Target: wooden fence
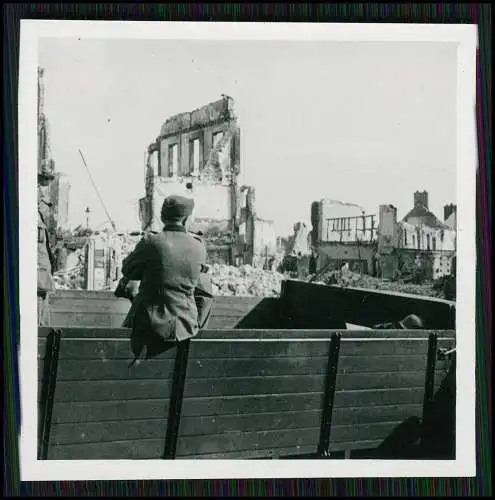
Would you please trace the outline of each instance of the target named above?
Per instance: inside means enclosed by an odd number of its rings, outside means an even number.
[[[178,344],[170,342],[157,358],[130,366],[133,358],[129,343],[129,330],[121,328],[39,328],[39,438],[38,455],[40,459],[274,458],[339,456],[347,450],[374,449],[401,422],[410,417],[423,417],[450,361],[437,359],[438,349],[455,346],[454,331],[247,330],[204,330],[195,339]]]

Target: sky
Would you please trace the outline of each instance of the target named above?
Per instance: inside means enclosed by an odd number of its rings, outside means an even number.
[[[50,124],[51,144],[57,170],[67,175],[71,183],[69,216],[72,226],[85,222],[85,207],[91,207],[91,227],[103,226],[106,216],[78,152],[80,148],[107,207],[119,230],[139,230],[138,199],[144,195],[145,150],[155,140],[166,118],[180,112],[191,111],[227,93],[235,99],[241,127],[241,166],[245,182],[255,187],[258,215],[274,220],[278,235],[290,234],[295,221],[310,223],[310,202],[326,197],[360,205],[369,213],[377,213],[379,204],[394,204],[401,218],[412,208],[414,190],[428,190],[430,210],[443,219],[443,205],[456,201],[456,43],[429,42],[246,41],[139,40],[56,38],[39,41],[39,65],[45,69],[45,111]]]

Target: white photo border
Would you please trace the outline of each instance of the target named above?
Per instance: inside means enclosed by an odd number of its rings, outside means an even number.
[[[71,21],[59,20],[21,20],[19,84],[19,214],[20,364],[20,379],[22,424],[20,439],[21,481],[132,480],[259,478],[420,477],[472,477],[476,475],[475,407],[475,308],[476,232],[475,177],[477,168],[476,97],[476,68],[477,26],[462,24],[255,23]],[[457,411],[456,460],[443,461],[395,460],[251,460],[247,463],[242,460],[91,460],[37,461],[37,333],[36,269],[37,157],[37,86],[38,42],[40,38],[73,38],[100,39],[271,40],[295,40],[447,42],[458,44],[457,75],[457,263],[457,291],[456,330],[463,334],[457,336]]]

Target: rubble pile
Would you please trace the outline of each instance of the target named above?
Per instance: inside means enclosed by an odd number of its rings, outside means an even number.
[[[237,267],[221,264],[214,264],[209,267],[208,273],[211,277],[214,295],[223,296],[247,296],[262,297],[279,296],[281,287],[281,283],[285,276],[274,270],[266,270],[248,265]],[[79,290],[84,289],[85,283],[84,271],[85,259],[84,248],[76,250],[73,254],[72,261],[78,261],[77,265],[67,269],[59,271],[54,274],[55,288],[60,289],[71,290]],[[122,260],[131,252],[142,237],[142,233],[118,234]],[[106,240],[111,246],[110,237],[107,233],[103,232],[93,236]],[[103,288],[109,290],[115,289],[117,281]],[[275,269],[275,263],[271,263]]]
[[[55,272],[53,277],[56,289],[69,290],[83,290],[85,286],[84,253],[84,249],[77,249],[74,253],[77,258],[77,265],[73,267]]]
[[[434,283],[425,282],[421,284],[407,283],[401,280],[397,281],[389,281],[367,275],[363,275],[348,271],[346,274],[340,271],[331,271],[314,281],[314,283],[340,286],[373,289],[407,294],[429,296],[431,297],[444,298],[444,294],[441,288]]]
[[[219,264],[215,264],[210,267],[208,272],[211,277],[214,295],[219,296],[245,296],[266,297],[277,296],[280,294],[281,284],[286,277],[276,271],[265,270],[248,265],[244,265],[237,267]]]

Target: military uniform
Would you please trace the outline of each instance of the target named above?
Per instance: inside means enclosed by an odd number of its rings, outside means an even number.
[[[203,329],[207,327],[211,313],[213,302],[213,292],[211,279],[208,274],[208,267],[203,265],[198,284],[194,291],[194,296],[198,312],[198,323],[199,329]],[[115,296],[128,299],[132,302],[139,292],[140,284],[140,280],[130,280],[124,277],[119,282],[115,291]],[[200,234],[189,232],[191,236],[203,244],[203,241]],[[130,327],[132,322],[129,316],[124,323],[124,326]]]
[[[49,209],[51,205],[43,188],[43,184],[46,185],[53,179],[53,175],[44,168],[38,174],[38,215],[37,238],[38,258],[37,267],[38,324],[41,326],[47,325],[48,320],[47,315],[48,312],[46,307],[47,293],[55,288],[53,279],[54,257],[50,247],[49,236],[46,223],[49,213]]]
[[[198,325],[200,329],[206,328],[208,324],[213,304],[213,291],[211,279],[208,274],[208,268],[205,264],[202,268],[198,284],[195,289],[194,294],[196,304],[198,311]],[[198,241],[204,245],[201,233],[189,233]]]
[[[132,328],[131,342],[134,353],[137,358],[146,346],[148,359],[163,350],[163,340],[173,340],[182,341],[195,336],[199,330],[198,310],[195,299],[195,290],[199,284],[202,272],[206,264],[206,249],[203,243],[188,233],[181,223],[166,225],[161,233],[148,235],[139,242],[134,250],[123,262],[122,271],[124,278],[130,281],[140,281],[139,291],[133,300],[131,308],[123,325]],[[162,213],[162,221],[170,220],[172,216],[187,217],[192,213],[192,200],[178,196],[170,196],[164,202]]]

